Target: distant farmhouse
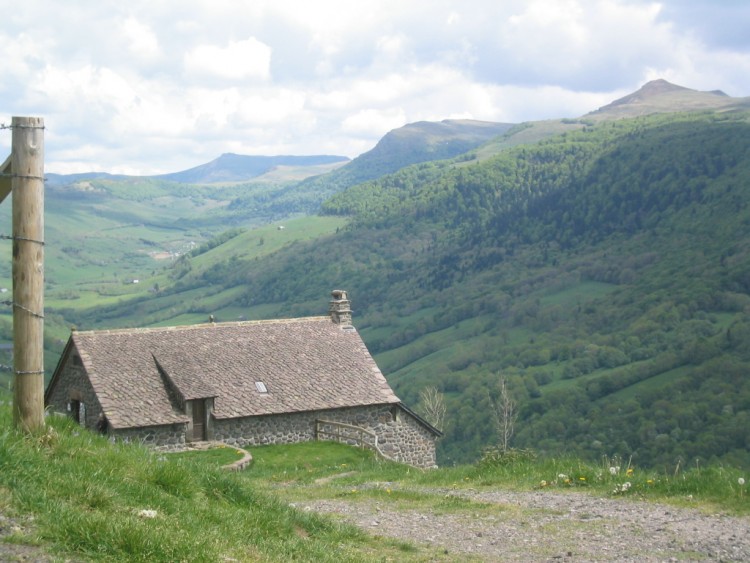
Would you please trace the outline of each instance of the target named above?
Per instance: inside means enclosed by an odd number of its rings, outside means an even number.
[[[350,303],[344,290],[333,291],[328,316],[277,320],[216,323],[177,327],[72,332],[45,394],[45,405],[68,414],[85,427],[99,430],[120,439],[136,440],[165,449],[180,449],[190,442],[210,440],[240,446],[291,443],[321,439],[334,439],[351,443],[365,443],[393,460],[424,468],[435,466],[435,442],[440,432],[401,403],[384,378],[351,321]]]

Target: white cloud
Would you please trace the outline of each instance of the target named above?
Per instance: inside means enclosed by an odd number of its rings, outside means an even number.
[[[406,117],[404,111],[400,108],[393,108],[380,110],[372,109],[365,109],[349,116],[342,123],[342,131],[355,136],[368,137],[368,138],[379,137],[391,130],[404,125]]]
[[[7,80],[9,76],[28,78],[33,68],[39,61],[43,59],[43,46],[46,42],[41,42],[27,33],[23,32],[15,36],[8,35],[0,32],[0,58],[3,62],[3,78]]]
[[[387,0],[366,4],[342,0],[258,0],[245,4],[230,0],[184,0],[179,8],[147,0],[60,3],[41,0],[14,5],[13,16],[0,21],[0,58],[3,62],[3,79],[0,83],[0,108],[8,115],[43,115],[48,126],[47,169],[168,172],[201,164],[224,152],[311,154],[323,152],[353,156],[370,149],[386,131],[414,121],[459,117],[506,122],[581,115],[640,87],[647,80],[661,77],[694,89],[722,89],[734,96],[750,95],[750,9],[742,4],[694,0],[442,0],[438,2]],[[0,147],[8,146],[8,137],[0,131]]]
[[[261,126],[265,126],[273,124],[283,127],[285,123],[296,123],[298,127],[302,122],[314,121],[313,116],[307,114],[305,107],[306,98],[304,92],[287,89],[281,89],[263,94],[250,93],[244,96],[238,105],[236,114],[241,124],[253,124]]]
[[[270,77],[271,47],[253,37],[247,39],[229,43],[226,47],[219,47],[214,45],[202,44],[195,47],[185,55],[184,62],[185,68],[188,73],[200,77],[213,76],[230,80],[257,79],[265,80]]]
[[[148,26],[143,24],[133,17],[129,17],[122,23],[122,31],[129,45],[130,52],[136,56],[145,59],[155,59],[160,53],[159,43],[155,34]]]

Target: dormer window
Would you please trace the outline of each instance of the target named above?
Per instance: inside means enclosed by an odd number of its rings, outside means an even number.
[[[256,381],[255,384],[256,390],[260,393],[268,393],[267,387],[266,387],[265,383],[260,381]]]

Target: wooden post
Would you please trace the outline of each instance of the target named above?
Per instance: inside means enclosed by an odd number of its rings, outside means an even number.
[[[13,289],[14,363],[14,383],[13,420],[16,427],[27,432],[34,432],[44,427],[43,299],[44,281],[44,124],[42,118],[26,117],[12,117],[12,138],[11,166],[12,174],[12,212],[13,254],[12,267]]]

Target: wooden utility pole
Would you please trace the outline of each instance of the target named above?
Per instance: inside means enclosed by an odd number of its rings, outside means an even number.
[[[44,373],[43,350],[44,307],[43,302],[44,278],[44,123],[42,118],[28,117],[13,117],[11,126],[12,132],[12,148],[10,165],[12,184],[12,255],[14,350],[14,383],[13,420],[16,427],[27,432],[34,432],[44,427]]]

